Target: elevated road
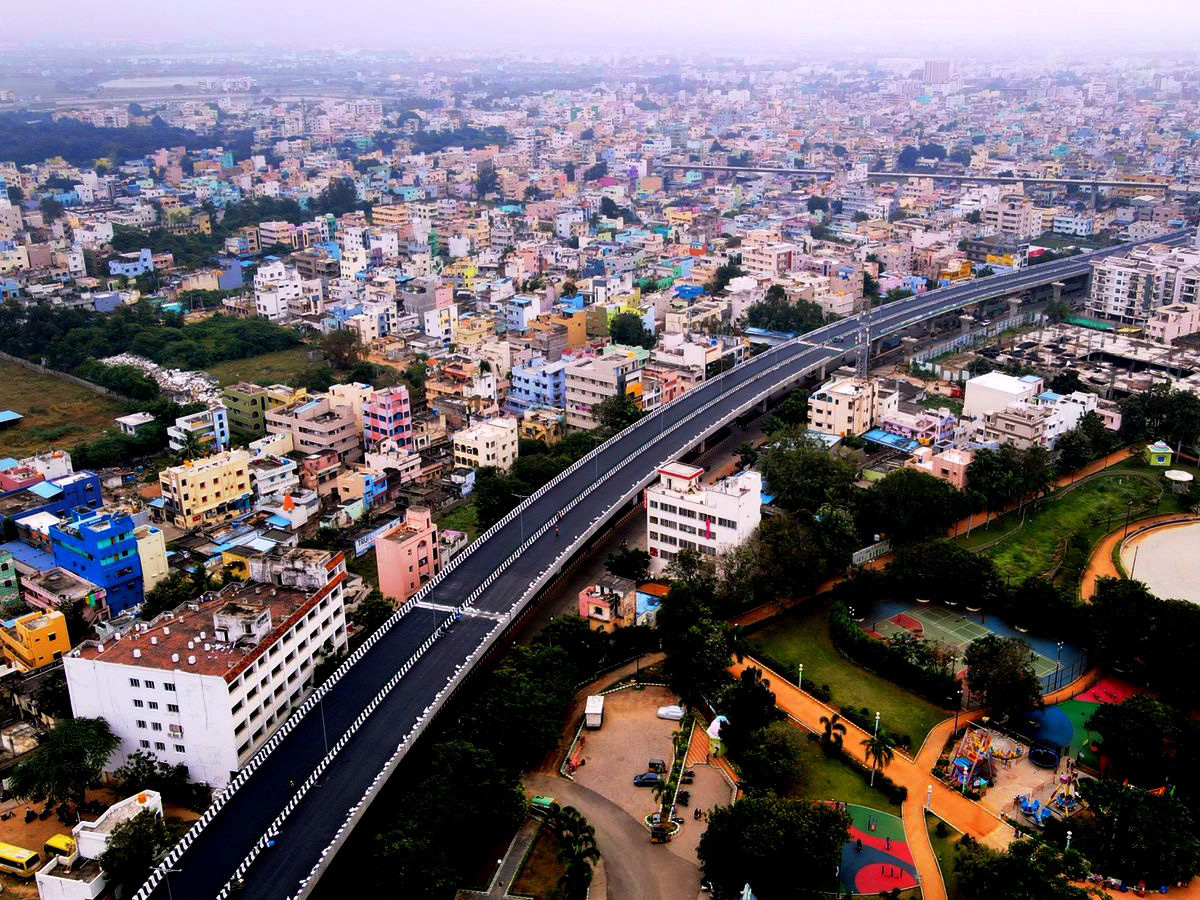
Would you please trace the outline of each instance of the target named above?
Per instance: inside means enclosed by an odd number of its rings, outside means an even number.
[[[211,900],[215,897],[277,898],[305,896],[396,766],[464,678],[573,553],[654,478],[656,469],[775,393],[855,352],[860,322],[852,316],[765,352],[705,383],[611,439],[534,494],[482,536],[407,603],[287,720],[152,874],[137,900]],[[871,338],[894,334],[923,321],[987,299],[1011,295],[1087,272],[1093,258],[1127,251],[1131,245],[1123,245],[897,301],[872,313]],[[1184,231],[1157,240],[1179,244],[1188,238]]]
[[[1125,179],[1038,178],[1009,176],[992,176],[964,174],[879,171],[870,171],[865,174],[869,181],[897,181],[912,178],[928,178],[937,181],[960,183],[999,184],[1012,184],[1114,188],[1124,187],[1151,190],[1166,190],[1168,184]],[[743,173],[774,174],[793,177],[805,177],[828,178],[847,172],[830,169],[769,166],[749,166],[658,163],[654,168],[678,171],[695,171],[706,174],[729,173]]]

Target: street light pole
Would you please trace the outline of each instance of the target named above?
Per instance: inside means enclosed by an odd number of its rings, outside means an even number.
[[[797,682],[798,689],[802,689],[803,673],[804,667],[802,662],[798,666],[798,684]]]
[[[873,788],[875,774],[880,762],[880,760],[876,757],[872,759],[870,786]],[[874,736],[877,737],[879,732],[880,713],[878,710],[875,715],[874,732]]]
[[[1056,660],[1056,666],[1054,684],[1056,690],[1059,686],[1061,669],[1061,653],[1063,646],[1063,641],[1057,641]]]

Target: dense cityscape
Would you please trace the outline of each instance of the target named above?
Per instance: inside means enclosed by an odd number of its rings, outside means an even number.
[[[665,34],[670,13],[647,14],[649,50],[595,33],[585,53],[565,43],[535,52],[470,3],[475,28],[492,20],[501,52],[424,44],[436,11],[396,50],[384,35],[288,41],[298,24],[250,47],[164,31],[164,41],[34,39],[0,48],[0,886],[6,896],[60,900],[336,896],[654,900],[876,896],[928,900],[1084,900],[1127,891],[1200,897],[1200,737],[1192,669],[1200,637],[1200,59],[1173,46],[1196,17],[1181,12],[1175,39],[1131,23],[1127,48],[1111,28],[1084,49],[960,51],[902,34],[873,53],[842,41],[834,12],[817,15],[804,48],[742,45],[771,21],[731,23],[727,48],[679,52]]]

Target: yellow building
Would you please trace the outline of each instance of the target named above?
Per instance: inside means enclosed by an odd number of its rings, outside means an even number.
[[[38,611],[21,616],[4,623],[0,633],[5,661],[22,672],[29,672],[58,660],[71,648],[64,615],[57,611]]]
[[[582,309],[568,312],[555,312],[551,314],[550,321],[552,325],[563,325],[567,330],[567,348],[571,351],[580,349],[587,345],[588,341],[586,313]]]
[[[166,469],[159,475],[165,517],[181,528],[193,528],[233,519],[249,510],[252,494],[250,478],[249,453],[244,450],[233,450]]]
[[[493,329],[492,323],[488,318],[481,316],[468,316],[459,320],[457,335],[457,342],[464,347],[473,347],[482,343],[486,337],[492,333]]]
[[[165,541],[165,537],[161,530],[147,524],[135,528],[134,532],[142,569],[144,591],[149,592],[169,573]]]

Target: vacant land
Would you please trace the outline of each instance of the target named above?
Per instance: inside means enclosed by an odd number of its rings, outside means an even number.
[[[540,830],[527,859],[512,887],[512,893],[518,896],[532,897],[536,900],[553,900],[559,896],[558,881],[564,871],[564,864],[558,860],[559,841],[556,836],[550,829],[544,827]]]
[[[218,363],[208,368],[208,372],[218,378],[222,386],[240,382],[246,382],[265,385],[277,383],[286,383],[311,363],[307,357],[307,347],[301,346],[240,360],[231,360]]]
[[[465,504],[457,507],[435,517],[435,523],[440,530],[454,530],[468,534],[468,541],[473,543],[479,532],[475,507],[473,502],[469,501]]]
[[[1114,469],[1109,473],[1039,501],[1033,512],[1025,510],[1023,524],[1021,515],[1014,511],[994,521],[986,529],[974,529],[969,539],[959,539],[965,546],[978,549],[994,561],[1001,575],[1015,580],[1053,571],[1070,538],[1079,533],[1091,545],[1110,530],[1120,526],[1128,513],[1134,519],[1151,513],[1163,490],[1147,471],[1135,472],[1125,469]],[[988,542],[1001,535],[1005,536],[988,547]]]
[[[0,456],[20,457],[50,449],[66,449],[75,444],[98,437],[104,430],[114,425],[114,418],[127,412],[123,403],[54,377],[41,375],[16,364],[0,359],[0,409],[11,409],[25,417],[21,422],[0,432]]]
[[[947,715],[940,708],[854,663],[839,653],[829,636],[828,621],[829,601],[822,596],[808,601],[750,636],[752,646],[761,648],[776,664],[784,667],[780,673],[794,682],[798,665],[804,664],[804,684],[826,685],[831,689],[833,705],[842,708],[867,709],[869,714],[880,711],[882,723],[894,734],[906,734],[911,737],[914,749],[919,747],[929,730]]]

